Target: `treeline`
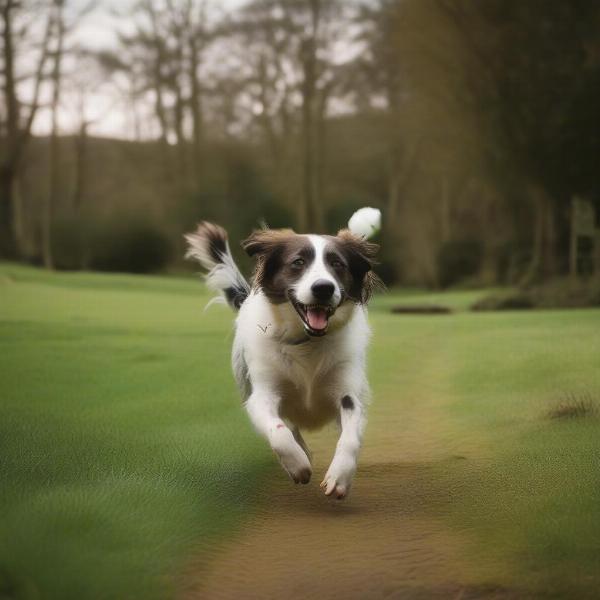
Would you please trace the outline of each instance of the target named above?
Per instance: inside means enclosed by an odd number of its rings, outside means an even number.
[[[0,0],[2,37],[0,125],[0,244],[3,256],[44,263],[50,267],[151,271],[179,261],[181,233],[203,217],[221,221],[237,239],[262,220],[273,226],[293,226],[301,231],[332,231],[343,224],[354,209],[367,204],[382,208],[384,216],[382,275],[389,281],[444,286],[470,279],[485,283],[517,283],[548,279],[568,269],[569,202],[575,194],[599,202],[600,114],[600,5],[593,0],[574,0],[568,3],[455,0],[251,0],[230,14],[202,0],[142,0],[132,5],[117,46],[94,52],[72,42],[79,26],[91,17],[72,0]],[[91,138],[94,125],[111,114],[91,115],[98,87],[109,88],[120,111],[127,114],[129,142]],[[32,125],[42,109],[52,116],[50,139],[31,138]],[[70,121],[58,117],[68,104]]]

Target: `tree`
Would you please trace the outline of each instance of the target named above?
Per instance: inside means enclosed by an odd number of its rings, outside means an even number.
[[[53,14],[54,40],[54,47],[52,51],[53,65],[51,76],[52,96],[50,107],[52,123],[50,143],[50,188],[44,208],[42,218],[42,257],[44,266],[49,269],[53,269],[51,230],[52,232],[53,210],[57,203],[60,190],[60,153],[59,134],[58,111],[60,106],[62,78],[62,69],[65,35],[64,0],[53,0],[52,10]]]
[[[6,108],[0,128],[4,139],[3,148],[0,152],[0,256],[7,258],[17,258],[20,252],[15,232],[14,214],[15,186],[22,160],[31,135],[31,130],[40,106],[40,97],[41,89],[46,77],[46,65],[48,61],[52,26],[52,16],[45,3],[21,2],[14,0],[0,0],[0,17],[2,28],[2,66],[0,73]],[[40,25],[29,18],[37,9],[42,15],[41,38],[39,42],[33,75],[30,77],[17,73],[18,57],[24,51],[25,39]],[[26,78],[32,83],[30,96],[27,100],[21,84]]]
[[[552,276],[558,270],[557,257],[560,216],[573,193],[597,191],[589,176],[583,175],[580,165],[587,165],[584,170],[589,174],[594,148],[598,148],[600,132],[591,115],[598,102],[598,60],[590,60],[599,44],[597,30],[600,19],[600,6],[592,0],[579,0],[567,3],[540,3],[534,0],[512,3],[495,0],[484,3],[474,3],[463,0],[438,0],[438,5],[459,32],[473,60],[470,79],[474,108],[484,114],[490,127],[489,161],[498,170],[512,173],[526,193],[532,212],[531,257],[525,281]],[[588,115],[583,118],[572,118],[576,115]]]
[[[269,149],[278,179],[289,182],[291,172],[297,164],[298,197],[288,191],[288,202],[297,206],[297,226],[302,230],[322,230],[324,225],[321,194],[325,139],[325,121],[332,92],[338,81],[339,66],[334,58],[336,45],[345,34],[344,25],[350,22],[344,4],[335,0],[253,0],[243,7],[233,18],[228,28],[232,35],[242,40],[243,60],[247,67],[247,91],[251,99],[249,104]],[[300,152],[296,151],[293,144],[298,144]]]
[[[168,0],[140,0],[131,11],[135,21],[135,32],[120,35],[120,49],[116,52],[104,52],[101,58],[106,67],[130,78],[138,96],[151,95],[165,160],[182,196],[188,193],[190,170],[199,175],[201,168],[204,130],[203,121],[203,107],[205,86],[200,82],[205,50],[212,39],[208,24],[208,9],[206,1],[186,0],[179,2]],[[172,160],[169,148],[171,144],[175,147],[176,161]],[[192,151],[190,158],[188,145],[190,138]]]

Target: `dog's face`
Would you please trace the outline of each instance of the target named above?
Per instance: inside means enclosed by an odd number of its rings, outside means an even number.
[[[338,236],[300,235],[290,230],[267,230],[254,231],[242,245],[249,255],[257,258],[254,285],[259,287],[272,304],[290,303],[300,318],[306,332],[312,336],[322,336],[327,333],[330,321],[345,302],[364,303],[368,301],[376,278],[372,272],[373,259],[378,249],[377,245],[369,243],[346,230],[339,231]]]

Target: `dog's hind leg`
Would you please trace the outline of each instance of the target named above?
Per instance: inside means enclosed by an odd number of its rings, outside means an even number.
[[[305,441],[298,427],[294,426],[292,430],[292,433],[296,441],[305,452],[310,462],[312,463],[312,454]]]

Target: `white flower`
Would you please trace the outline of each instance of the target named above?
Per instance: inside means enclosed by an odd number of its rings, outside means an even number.
[[[366,238],[367,239],[375,235],[381,228],[381,210],[369,207],[365,207],[356,211],[351,217],[348,223],[348,227],[353,234]]]

